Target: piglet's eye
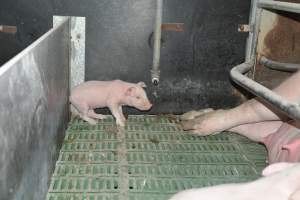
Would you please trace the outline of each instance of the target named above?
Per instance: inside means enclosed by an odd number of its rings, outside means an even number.
[[[141,99],[141,97],[137,96],[136,99]]]

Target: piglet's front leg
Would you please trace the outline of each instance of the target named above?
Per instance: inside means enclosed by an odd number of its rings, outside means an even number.
[[[109,108],[113,116],[114,116],[116,120],[116,124],[122,127],[126,126],[125,125],[125,118],[122,112],[122,109],[120,109],[120,106],[116,104],[113,104],[109,106]]]
[[[120,104],[119,108],[119,112],[121,116],[122,121],[124,121],[125,123],[126,119],[124,115],[122,110],[122,106]]]

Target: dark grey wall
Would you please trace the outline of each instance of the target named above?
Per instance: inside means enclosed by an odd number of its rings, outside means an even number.
[[[231,106],[237,103],[239,99],[233,95],[233,89],[229,80],[229,71],[233,66],[242,62],[244,58],[245,41],[247,34],[237,33],[237,27],[238,23],[248,23],[250,0],[164,0],[164,7],[163,22],[181,22],[185,24],[185,32],[181,33],[171,32],[164,32],[161,63],[161,82],[157,92],[159,97],[155,98],[152,94],[155,88],[148,87],[147,92],[155,105],[151,113],[166,113],[170,112],[179,113],[193,108],[208,107],[224,107]],[[2,0],[0,8],[0,24],[17,24],[19,31],[16,36],[0,34],[1,47],[0,52],[0,60],[3,62],[30,43],[51,27],[52,15],[62,15],[87,16],[86,80],[96,79],[100,80],[121,79],[134,82],[144,81],[150,86],[150,69],[152,62],[151,34],[153,29],[155,10],[155,0],[90,0],[86,1],[78,0],[22,0],[6,1]]]

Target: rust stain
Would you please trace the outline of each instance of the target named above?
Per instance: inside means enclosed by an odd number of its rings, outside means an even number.
[[[259,52],[258,59],[263,55],[272,60],[282,62],[296,63],[300,63],[300,14],[294,14],[283,12],[279,12],[276,21],[276,25],[269,31],[264,39],[264,47],[262,51],[263,52]],[[257,63],[255,75],[255,80],[268,87],[272,88],[276,86],[280,83],[286,78],[292,74],[289,73],[281,72],[269,69],[258,64]],[[287,2],[300,3],[300,0],[281,0]]]
[[[184,23],[165,23],[161,25],[162,30],[171,31],[180,32],[184,32]]]

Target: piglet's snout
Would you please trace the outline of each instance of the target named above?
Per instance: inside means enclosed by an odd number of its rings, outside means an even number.
[[[153,106],[149,101],[145,101],[143,105],[143,108],[146,110],[152,109],[150,108]]]

